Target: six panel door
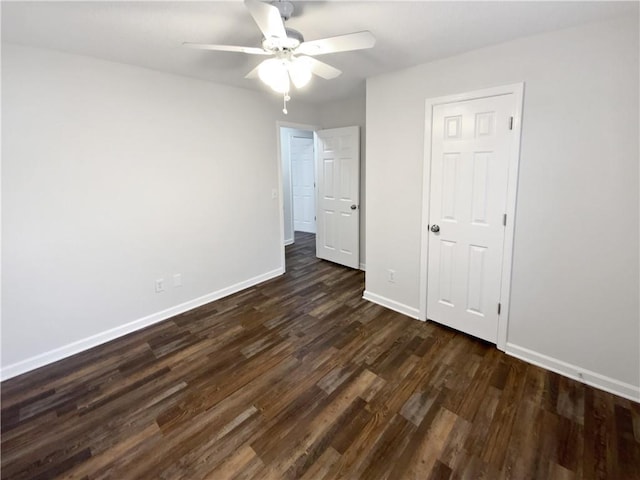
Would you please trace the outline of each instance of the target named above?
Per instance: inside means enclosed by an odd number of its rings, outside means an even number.
[[[318,257],[353,268],[359,268],[359,198],[360,190],[359,127],[348,127],[316,131],[317,179],[318,197],[316,251]]]
[[[431,183],[429,211],[429,232],[427,294],[427,315],[429,319],[491,342],[497,342],[498,315],[507,196],[509,155],[512,135],[510,124],[514,109],[514,95],[502,95],[454,103],[438,105],[433,108],[432,130]]]

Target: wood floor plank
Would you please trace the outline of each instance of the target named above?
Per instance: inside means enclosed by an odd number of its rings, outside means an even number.
[[[246,465],[250,464],[253,460],[257,459],[259,460],[256,454],[251,447],[247,445],[244,445],[232,454],[222,463],[214,469],[206,474],[204,478],[207,479],[213,480],[222,478],[227,479],[233,478],[237,472],[242,471]]]
[[[494,346],[439,325],[417,321],[362,299],[364,273],[315,258],[315,235],[296,233],[296,242],[286,248],[287,274],[50,365],[1,383],[1,479],[8,479],[239,479],[390,479],[572,479],[640,480],[640,404],[595,389],[505,355]]]
[[[421,438],[413,456],[410,461],[407,470],[403,473],[403,478],[412,479],[418,479],[429,478],[438,458],[442,451],[458,417],[447,409],[443,408],[439,408],[438,412],[432,422],[429,422],[429,428]]]
[[[513,362],[507,380],[496,409],[496,413],[492,420],[482,455],[484,460],[489,464],[496,466],[500,471],[505,458],[517,410],[523,399],[522,395],[524,390],[526,375],[523,374],[527,367],[523,362]]]

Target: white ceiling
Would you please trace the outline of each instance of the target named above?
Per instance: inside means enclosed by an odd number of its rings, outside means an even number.
[[[332,81],[316,78],[305,90],[292,94],[301,100],[318,102],[342,98],[363,87],[365,78],[528,35],[618,16],[638,15],[638,2],[484,2],[312,1],[294,1],[295,13],[286,25],[300,31],[309,40],[369,29],[377,38],[377,45],[370,50],[332,54],[319,58],[343,71],[343,75]],[[223,52],[214,52],[188,49],[181,46],[183,41],[251,46],[259,46],[261,35],[241,0],[220,2],[119,2],[2,2],[2,41],[60,50],[250,89],[265,89],[258,80],[245,80],[243,76],[265,57]]]

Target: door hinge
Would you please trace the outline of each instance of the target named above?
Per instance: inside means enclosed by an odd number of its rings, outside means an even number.
[[[501,303],[498,303],[498,315],[500,315],[501,311]]]
[[[507,224],[507,216],[506,212],[503,216],[503,225],[506,226]]]
[[[509,130],[513,130],[514,118],[513,116],[510,117],[509,126]]]

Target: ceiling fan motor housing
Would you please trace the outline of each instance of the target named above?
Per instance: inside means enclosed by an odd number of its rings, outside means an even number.
[[[286,38],[279,38],[275,37],[265,38],[262,43],[264,49],[273,53],[295,50],[300,44],[304,42],[304,39],[302,35],[299,31],[289,28],[285,28],[287,36]]]

